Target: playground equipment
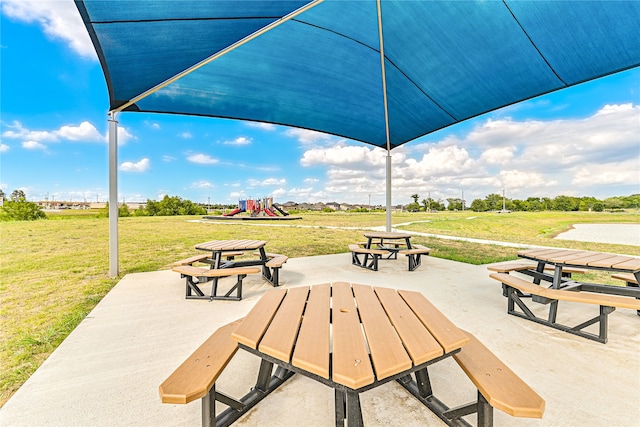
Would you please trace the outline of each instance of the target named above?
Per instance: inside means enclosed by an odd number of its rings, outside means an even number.
[[[278,213],[284,216],[288,216],[289,214],[273,203],[273,197],[267,197],[262,199],[253,199],[239,200],[238,207],[230,212],[223,215],[226,216],[234,216],[237,214],[245,212],[249,212],[251,217],[258,217],[263,216],[274,217],[278,217]]]

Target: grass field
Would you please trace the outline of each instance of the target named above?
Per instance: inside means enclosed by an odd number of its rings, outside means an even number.
[[[118,281],[108,278],[108,218],[96,218],[95,212],[66,212],[52,215],[45,221],[0,223],[0,311],[2,339],[0,350],[0,405],[6,401]],[[230,221],[223,224],[199,222],[200,217],[129,217],[120,219],[120,274],[166,269],[172,261],[194,254],[194,245],[203,241],[217,239],[251,238],[268,240],[270,251],[297,257],[346,252],[347,243],[362,240],[362,228],[385,225],[385,213],[303,213],[301,220],[274,223]],[[640,246],[600,244],[553,240],[554,236],[577,223],[640,223],[640,217],[634,213],[515,213],[507,214],[461,212],[432,214],[418,213],[393,213],[393,223],[398,228],[419,232],[529,244],[594,250],[635,255],[640,255]],[[483,264],[516,258],[516,248],[424,237],[416,237],[411,240],[432,248],[432,256],[476,264]]]

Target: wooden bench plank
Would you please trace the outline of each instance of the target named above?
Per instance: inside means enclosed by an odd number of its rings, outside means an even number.
[[[332,285],[333,299],[332,307],[333,337],[332,370],[332,381],[347,386],[354,390],[374,382],[375,378],[367,349],[362,332],[358,314],[353,297],[352,290],[348,282],[337,282]]]
[[[412,247],[412,249],[404,249],[399,251],[399,253],[406,255],[417,254],[423,254],[427,255],[430,253],[431,249],[423,246],[421,247]]]
[[[251,348],[256,349],[257,344],[261,339],[281,302],[284,298],[286,293],[286,289],[278,289],[266,292],[253,308],[243,322],[232,334],[232,338],[238,342],[244,344]]]
[[[374,290],[389,318],[399,335],[412,360],[414,365],[418,365],[434,359],[444,354],[443,349],[437,341],[428,331],[400,296],[394,289],[387,288],[375,287]]]
[[[522,279],[507,274],[499,273],[491,273],[490,277],[519,290],[523,292],[557,300],[576,302],[604,306],[633,309],[637,310],[640,309],[640,301],[630,297],[580,291],[569,291],[545,288]]]
[[[625,282],[633,284],[638,285],[638,282],[634,274],[628,273],[616,273],[611,275],[612,278],[625,281]]]
[[[261,271],[260,267],[251,266],[216,269],[203,268],[187,265],[172,267],[172,271],[180,273],[184,275],[195,277],[222,277],[234,275],[243,275],[260,273]]]
[[[193,263],[200,262],[210,257],[210,254],[209,254],[203,253],[205,254],[199,254],[180,260],[173,263],[172,266],[179,266],[192,265]]]
[[[265,265],[268,267],[273,268],[278,268],[282,267],[283,264],[287,262],[288,258],[288,256],[282,255],[277,255],[268,260],[270,261],[268,261]]]
[[[469,338],[458,328],[419,292],[400,290],[398,292],[403,299],[420,320],[441,345],[445,353],[447,353],[459,348],[468,342]]]
[[[304,315],[292,361],[293,365],[329,380],[330,327],[330,318],[331,310],[330,306],[331,289],[330,284],[312,286],[308,301],[308,307]]]
[[[242,321],[240,319],[219,328],[178,367],[158,388],[162,403],[185,404],[202,397],[206,396],[221,373],[238,349],[237,342],[231,338],[231,334]]]
[[[365,254],[370,254],[385,255],[389,254],[389,251],[381,249],[367,249],[355,244],[349,244],[349,250],[352,252],[360,253]]]
[[[309,291],[309,286],[289,289],[276,315],[271,322],[270,328],[264,335],[260,343],[259,351],[272,356],[278,359],[288,363],[291,357],[298,332],[299,327],[302,320],[302,316]]]
[[[506,273],[511,271],[532,270],[536,270],[537,264],[528,262],[512,261],[507,261],[509,262],[500,263],[487,266],[488,270],[497,272],[502,273]],[[586,274],[588,269],[577,268],[573,267],[563,267],[563,273],[567,273]],[[545,265],[544,270],[549,271],[555,270],[555,267],[552,265]]]
[[[404,347],[401,340],[386,314],[371,286],[353,284],[352,286],[356,299],[360,316],[364,329],[377,379],[382,380],[412,367],[412,361]]]
[[[499,409],[512,416],[517,417],[542,418],[545,407],[545,401],[515,373],[499,359],[486,347],[472,335],[467,332],[466,334],[470,340],[459,352],[452,356],[492,407]]]

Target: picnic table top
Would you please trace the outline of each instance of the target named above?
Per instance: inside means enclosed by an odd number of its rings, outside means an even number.
[[[232,333],[232,338],[245,346],[321,377],[355,390],[400,373],[459,349],[469,341],[468,337],[440,312],[419,292],[406,291],[340,282],[326,284],[268,291],[256,304],[239,327]]]
[[[379,231],[368,231],[362,234],[368,238],[394,239],[404,239],[411,238],[413,235],[406,233],[393,232]]]
[[[616,271],[630,271],[635,272],[640,271],[640,258],[601,252],[578,250],[543,248],[539,249],[520,250],[517,256],[545,263],[567,265],[591,268],[599,268],[610,269]]]
[[[267,242],[263,240],[215,240],[195,245],[195,249],[199,250],[214,251],[232,251],[255,250],[264,247]]]

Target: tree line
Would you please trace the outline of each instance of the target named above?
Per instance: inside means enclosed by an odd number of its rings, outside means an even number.
[[[602,200],[590,196],[578,197],[560,195],[554,198],[542,197],[530,197],[524,200],[506,198],[499,194],[493,193],[488,195],[483,199],[474,199],[470,205],[466,205],[466,201],[460,198],[448,198],[446,208],[443,201],[427,198],[418,203],[419,195],[414,193],[411,197],[415,200],[406,207],[408,211],[441,211],[445,210],[456,211],[467,209],[478,212],[509,210],[510,211],[590,211],[601,212],[606,210],[611,211],[640,208],[640,193],[627,196],[619,196],[606,198]]]

